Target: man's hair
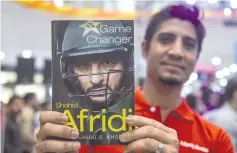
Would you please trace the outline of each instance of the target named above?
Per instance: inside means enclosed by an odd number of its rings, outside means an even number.
[[[27,103],[34,97],[36,96],[36,94],[31,92],[30,93],[26,93],[23,99],[24,99],[24,102]]]
[[[9,106],[13,104],[14,104],[15,100],[17,99],[21,99],[21,97],[16,95],[14,95],[9,99],[9,103],[8,101],[7,106]]]
[[[236,90],[237,92],[237,76],[236,76],[234,77],[233,77],[229,79],[227,84],[225,88],[225,98],[227,101],[231,101],[233,97],[233,94]]]
[[[195,28],[198,41],[198,57],[202,48],[202,43],[205,36],[205,28],[203,24],[201,22],[199,18],[200,10],[197,8],[193,6],[189,6],[184,4],[179,4],[181,5],[172,5],[165,8],[155,14],[151,17],[151,19],[148,24],[145,35],[145,38],[144,38],[147,42],[147,52],[149,49],[150,43],[154,34],[161,24],[166,21],[173,18],[176,18],[189,21],[193,24]]]

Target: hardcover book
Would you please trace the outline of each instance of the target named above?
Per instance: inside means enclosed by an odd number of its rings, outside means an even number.
[[[130,125],[126,124],[126,116],[134,114],[134,38],[134,20],[72,20],[68,21],[62,20],[52,21],[52,95],[53,111],[61,112],[65,114],[69,117],[69,121],[65,125],[69,126],[79,131],[79,136],[78,140],[83,145],[124,145],[119,140],[119,134],[133,129]]]

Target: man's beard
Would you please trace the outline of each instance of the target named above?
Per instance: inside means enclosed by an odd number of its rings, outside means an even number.
[[[88,99],[87,102],[91,106],[93,110],[99,110],[112,106],[116,101],[116,97],[117,97],[120,95],[116,92],[119,91],[120,86],[118,86],[113,90],[107,85],[108,86],[101,84],[97,84],[99,85],[95,85],[87,89],[87,94],[88,94],[92,93],[93,95],[93,91],[96,91],[98,89],[104,89],[103,93],[105,94],[100,95],[104,97],[104,98],[103,102],[102,100],[98,101],[99,100],[92,99],[90,95],[87,96]]]
[[[87,97],[88,99],[87,103],[89,103],[92,109],[95,110],[99,110],[104,109],[111,106],[115,101],[114,99],[116,98],[117,94],[115,93],[110,93],[110,95],[106,100],[106,97],[104,101],[98,101],[93,99],[89,96]],[[108,95],[103,95],[104,97]]]
[[[164,85],[171,86],[179,86],[183,84],[183,82],[173,78],[167,78],[159,77],[159,79]]]

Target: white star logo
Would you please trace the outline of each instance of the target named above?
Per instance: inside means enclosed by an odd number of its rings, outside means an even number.
[[[88,21],[88,22],[81,25],[78,25],[83,28],[84,28],[84,31],[83,36],[84,36],[91,31],[93,31],[98,34],[100,34],[100,33],[97,28],[97,26],[101,23],[99,22]]]

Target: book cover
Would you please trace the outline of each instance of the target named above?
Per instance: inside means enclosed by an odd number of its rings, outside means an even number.
[[[83,145],[124,145],[119,140],[120,134],[132,129],[132,127],[125,122],[126,116],[134,114],[134,38],[134,20],[72,20],[68,21],[62,20],[57,21],[52,21],[52,103],[53,111],[62,112],[68,116],[69,120],[65,125],[73,127],[79,131],[79,136],[78,140]]]

